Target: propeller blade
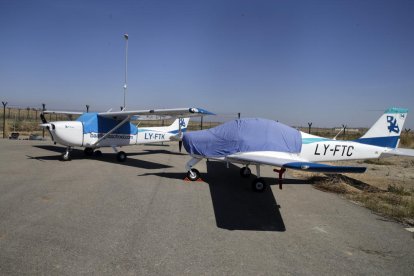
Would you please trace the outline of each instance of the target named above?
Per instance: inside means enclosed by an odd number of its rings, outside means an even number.
[[[42,123],[47,124],[48,123],[43,113],[40,113],[40,116]]]

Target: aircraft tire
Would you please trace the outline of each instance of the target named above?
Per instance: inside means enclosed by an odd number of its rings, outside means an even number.
[[[195,181],[200,178],[200,172],[196,169],[192,169],[194,168],[190,169],[187,173],[187,177],[192,181]]]
[[[61,161],[71,161],[71,157],[69,153],[63,153],[61,156]]]
[[[127,156],[125,152],[121,151],[117,153],[117,160],[120,162],[125,162],[127,158]]]
[[[251,176],[251,172],[250,168],[246,167],[242,167],[240,170],[240,173],[241,177],[246,178],[250,177]]]
[[[88,148],[88,147],[84,149],[84,154],[87,156],[92,156],[94,152],[93,148]]]
[[[252,183],[252,188],[254,192],[263,192],[267,187],[267,185],[263,178],[259,178],[255,179]]]
[[[102,152],[100,150],[96,150],[94,153],[96,157],[101,157],[102,156]]]

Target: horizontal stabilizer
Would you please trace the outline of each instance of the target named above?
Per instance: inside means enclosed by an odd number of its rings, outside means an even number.
[[[380,157],[401,156],[414,157],[414,149],[398,148],[388,151],[384,152],[383,152]]]
[[[366,167],[362,167],[342,166],[334,166],[323,164],[307,162],[290,162],[292,163],[287,163],[282,166],[286,168],[298,170],[304,170],[312,172],[331,173],[363,173],[366,171]]]

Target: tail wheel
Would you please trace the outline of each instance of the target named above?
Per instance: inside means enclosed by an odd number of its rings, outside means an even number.
[[[250,177],[251,176],[251,172],[250,168],[246,167],[242,167],[240,170],[240,173],[241,177],[246,178]]]
[[[117,160],[120,162],[125,162],[127,158],[127,156],[125,152],[121,151],[117,153]]]
[[[200,172],[196,169],[190,169],[187,173],[188,180],[189,178],[191,181],[195,181],[200,178]]]
[[[259,178],[255,179],[252,183],[252,187],[253,191],[258,192],[263,192],[267,187],[267,185],[263,178]]]

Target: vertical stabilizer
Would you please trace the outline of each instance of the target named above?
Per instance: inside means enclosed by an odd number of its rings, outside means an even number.
[[[355,141],[358,142],[378,146],[385,147],[396,148],[399,143],[400,137],[406,117],[407,117],[408,109],[400,108],[389,108],[377,121],[367,132],[367,133],[360,138]]]

